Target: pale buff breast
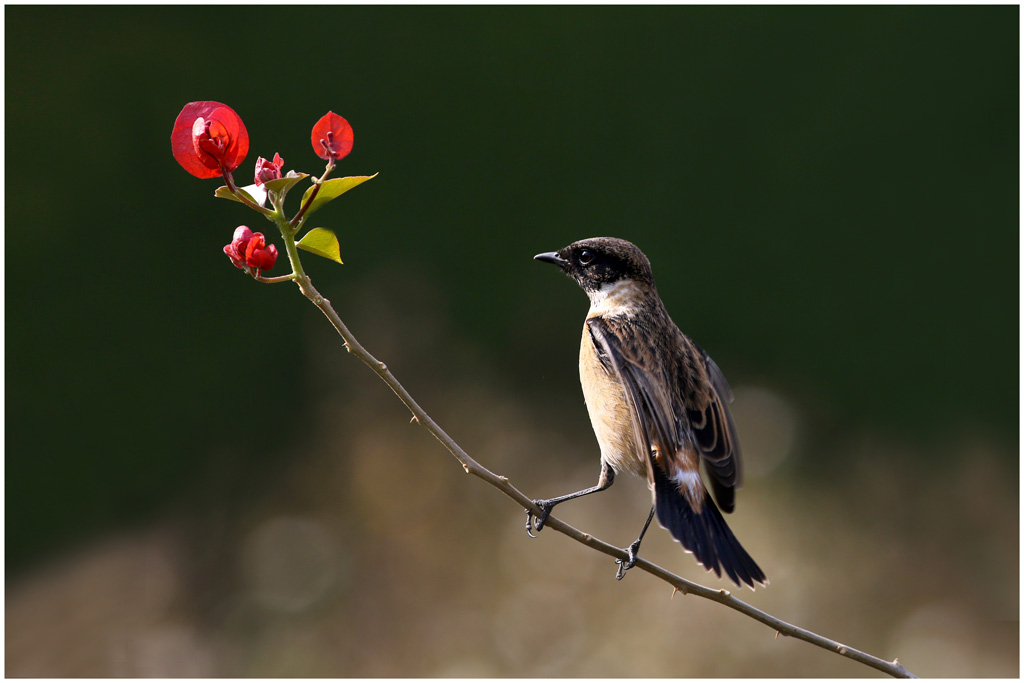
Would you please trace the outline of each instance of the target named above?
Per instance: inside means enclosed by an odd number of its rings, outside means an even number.
[[[627,471],[643,478],[647,477],[646,464],[641,458],[635,443],[631,412],[625,396],[625,390],[616,377],[605,371],[598,357],[586,325],[584,325],[580,354],[580,377],[587,408],[601,451],[601,458],[617,471]]]

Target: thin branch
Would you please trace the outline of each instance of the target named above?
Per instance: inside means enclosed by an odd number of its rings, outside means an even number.
[[[273,277],[265,277],[254,272],[253,276],[257,281],[270,284],[289,282],[295,279],[294,273]]]
[[[238,201],[262,214],[267,218],[271,218],[273,214],[272,211],[255,203],[250,199],[235,185],[231,172],[226,169],[221,162],[220,169],[230,192],[236,197]]]
[[[298,212],[287,224],[294,230],[297,229],[303,217],[315,199],[327,177],[335,167],[334,158],[330,158],[324,173],[320,178],[315,179],[312,191],[309,197],[303,204]]]
[[[308,276],[295,278],[301,290],[328,318],[343,339],[348,350],[367,365],[385,382],[412,413],[414,421],[419,422],[456,458],[466,471],[492,485],[521,506],[540,513],[531,499],[511,484],[507,477],[498,475],[481,465],[464,451],[418,404],[394,376],[385,364],[378,360],[361,345],[340,318],[331,305],[313,286]],[[799,639],[866,665],[896,678],[918,678],[895,660],[890,662],[783,621],[738,599],[725,589],[715,590],[690,581],[672,573],[642,558],[638,558],[635,567],[663,580],[684,594],[692,594],[724,605],[766,625],[777,633]],[[621,560],[629,559],[627,553],[622,549],[607,543],[552,516],[547,518],[546,526],[600,552]]]

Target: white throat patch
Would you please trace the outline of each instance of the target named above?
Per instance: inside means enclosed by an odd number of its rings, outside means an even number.
[[[625,279],[604,285],[596,291],[588,292],[591,303],[588,317],[608,315],[620,315],[633,313],[632,307],[641,297],[640,289],[636,282],[632,280]]]

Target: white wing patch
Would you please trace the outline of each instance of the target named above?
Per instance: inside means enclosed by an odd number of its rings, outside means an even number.
[[[703,483],[697,470],[689,471],[681,470],[672,475],[672,481],[676,483],[681,491],[685,488],[690,494],[690,500],[699,500],[703,491]]]

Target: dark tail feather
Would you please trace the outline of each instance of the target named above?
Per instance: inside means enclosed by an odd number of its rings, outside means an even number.
[[[767,584],[767,578],[758,565],[742,547],[729,528],[717,507],[705,489],[703,507],[700,512],[695,512],[687,500],[659,468],[654,466],[655,500],[658,520],[684,548],[692,552],[699,563],[720,577],[723,569],[732,581],[738,585],[745,583],[754,588],[756,583]]]

